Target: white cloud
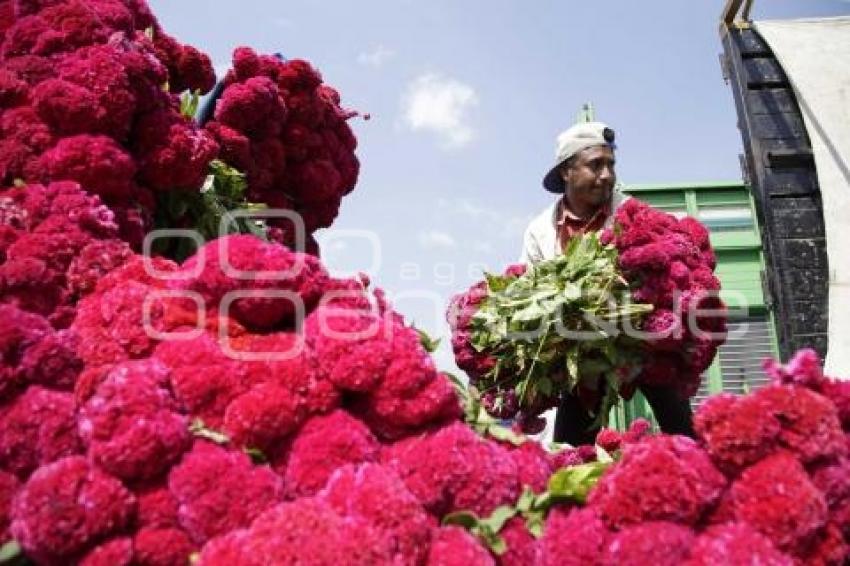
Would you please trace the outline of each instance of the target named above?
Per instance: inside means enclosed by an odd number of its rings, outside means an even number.
[[[443,77],[437,74],[428,73],[420,76],[411,83],[403,99],[403,123],[413,131],[432,132],[439,137],[441,146],[446,149],[460,148],[469,144],[475,138],[475,131],[468,122],[468,112],[478,104],[478,96],[472,87],[455,79]]]
[[[358,54],[357,58],[357,62],[362,65],[372,67],[377,69],[381,67],[395,56],[395,51],[388,48],[383,45],[379,45],[370,51]]]
[[[454,238],[449,234],[445,232],[434,230],[424,231],[419,233],[418,238],[419,244],[426,249],[432,249],[439,248],[448,249],[455,248],[457,244]]]

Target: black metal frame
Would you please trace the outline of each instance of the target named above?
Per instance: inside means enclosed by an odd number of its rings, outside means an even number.
[[[746,23],[733,23],[725,13],[720,29],[725,53],[721,57],[725,76],[732,88],[745,150],[742,163],[745,182],[752,187],[766,260],[765,288],[769,295],[769,304],[775,315],[780,353],[785,359],[801,347],[812,347],[825,357],[827,345],[828,288],[829,284],[822,203],[811,145],[795,95],[787,77],[766,42]]]

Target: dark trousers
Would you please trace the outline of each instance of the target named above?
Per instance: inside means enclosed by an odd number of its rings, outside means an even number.
[[[669,434],[676,434],[694,437],[692,422],[692,412],[689,401],[681,398],[673,388],[667,387],[643,385],[639,388],[647,400],[662,431]],[[589,428],[595,419],[583,406],[576,395],[563,395],[556,414],[554,437],[555,442],[566,443],[576,446],[583,444],[593,444],[598,430]]]

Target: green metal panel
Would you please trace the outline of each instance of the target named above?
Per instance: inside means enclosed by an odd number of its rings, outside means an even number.
[[[664,208],[677,207],[684,208],[686,204],[685,199],[685,194],[681,191],[659,191],[655,192],[650,192],[633,195],[637,198],[657,208]]]
[[[732,250],[739,249],[750,249],[756,251],[761,250],[761,241],[755,231],[727,232],[713,232],[709,235],[712,246],[716,251],[726,249]]]
[[[628,402],[621,399],[617,405],[613,407],[609,415],[609,426],[620,431],[625,431],[632,422],[639,418],[647,419],[651,424],[653,430],[660,430],[648,402],[643,395],[638,390]]]
[[[729,188],[736,189],[745,188],[745,185],[739,180],[735,181],[699,182],[664,183],[642,184],[631,184],[626,187],[626,192],[630,193],[643,192],[651,192],[667,190],[675,190],[679,191],[688,190],[698,190],[723,189]]]
[[[704,376],[704,379],[707,379],[709,394],[715,394],[723,391],[723,382],[720,364],[719,357],[715,356],[714,360]]]
[[[732,308],[739,308],[764,305],[764,299],[761,282],[762,265],[759,250],[718,249],[716,253],[718,262],[715,274],[721,281],[721,298]]]
[[[697,198],[697,203],[700,207],[705,206],[729,204],[741,204],[749,206],[749,197],[747,189],[743,185],[737,188],[731,189],[715,190],[717,189],[695,191]]]

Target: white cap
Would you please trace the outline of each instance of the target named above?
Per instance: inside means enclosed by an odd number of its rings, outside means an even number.
[[[577,124],[564,131],[557,137],[555,155],[555,164],[544,177],[543,186],[549,191],[555,193],[563,193],[565,189],[563,180],[559,171],[560,166],[567,160],[579,152],[587,148],[600,145],[606,145],[614,148],[614,131],[605,124],[600,122],[586,122]]]

